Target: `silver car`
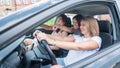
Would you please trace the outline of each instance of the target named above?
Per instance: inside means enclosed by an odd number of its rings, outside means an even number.
[[[100,32],[100,36],[102,39],[102,46],[100,50],[96,53],[81,60],[78,60],[78,62],[76,62],[68,66],[63,67],[66,68],[120,68],[120,53],[119,55],[120,49],[120,0],[56,0],[52,2],[51,2],[48,0],[44,0],[44,2],[43,3],[39,3],[23,9],[15,12],[5,17],[0,18],[0,68],[45,68],[45,66],[49,64],[53,64],[53,65],[57,64],[56,59],[57,55],[61,55],[63,54],[58,54],[57,51],[52,51],[49,47],[46,41],[44,40],[41,42],[40,43],[41,46],[35,47],[31,47],[31,50],[27,51],[25,49],[25,45],[23,42],[24,39],[30,37],[28,38],[33,38],[32,35],[33,32],[37,29],[38,29],[47,33],[49,33],[51,32],[46,30],[36,27],[54,18],[55,18],[54,21],[55,24],[57,20],[57,16],[58,16],[61,14],[65,14],[69,17],[71,18],[75,15],[77,14],[81,14],[85,16],[91,16],[95,17],[98,21]]]

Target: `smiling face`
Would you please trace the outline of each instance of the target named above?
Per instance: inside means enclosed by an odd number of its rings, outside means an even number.
[[[79,27],[76,19],[73,19],[73,25],[74,29],[78,29]]]
[[[98,25],[97,20],[92,17],[89,16],[85,18],[81,21],[80,26],[80,30],[82,34],[86,37],[91,36],[98,36],[99,34],[99,29]]]
[[[86,21],[82,20],[81,22],[80,29],[81,33],[85,36],[90,36],[90,30],[88,22],[87,24]]]

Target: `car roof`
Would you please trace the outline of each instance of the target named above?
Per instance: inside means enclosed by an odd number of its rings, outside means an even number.
[[[70,13],[79,14],[83,14],[87,16],[91,16],[99,14],[108,14],[108,10],[107,8],[106,10],[107,6],[99,4],[91,4],[93,5],[89,4],[88,5],[78,6],[77,6],[74,8],[66,12]],[[98,9],[98,7],[99,7],[99,8]]]

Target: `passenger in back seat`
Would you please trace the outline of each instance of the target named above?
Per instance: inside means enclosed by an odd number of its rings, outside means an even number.
[[[73,27],[68,27],[62,26],[58,26],[56,27],[63,30],[67,30],[66,31],[76,35],[79,35],[80,33],[79,27],[78,24],[79,26],[81,21],[84,17],[82,15],[78,14],[79,15],[75,15],[73,18]]]
[[[81,21],[84,17],[81,15],[79,14],[73,17],[73,25],[72,30],[73,28],[73,34],[78,35],[80,34],[79,26],[77,25],[80,25]]]

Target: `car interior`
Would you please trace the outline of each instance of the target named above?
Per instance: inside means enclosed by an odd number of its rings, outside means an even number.
[[[63,52],[60,55],[59,51],[57,51],[53,50],[53,52],[49,47],[49,46],[45,40],[41,40],[43,41],[39,41],[39,45],[41,46],[34,47],[34,45],[32,46],[30,50],[26,50],[26,47],[24,43],[22,42],[20,42],[19,47],[18,47],[13,51],[12,52],[12,53],[5,58],[4,62],[0,67],[1,68],[8,68],[6,67],[13,68],[41,68],[39,67],[44,68],[45,65],[52,64],[57,64],[55,58],[58,57],[56,58],[62,57],[66,57],[64,56],[63,56]],[[76,15],[77,14],[82,14],[84,16],[93,16],[98,22],[100,34],[98,35],[102,38],[102,42],[101,46],[102,44],[100,51],[108,47],[116,42],[115,34],[113,32],[114,28],[112,27],[116,26],[112,24],[114,24],[113,18],[111,12],[111,8],[109,7],[111,7],[109,3],[105,3],[101,4],[97,3],[86,3],[81,5],[77,5],[66,10],[60,13],[53,17],[55,17],[54,23],[56,23],[57,17],[58,16],[61,14],[64,14],[68,16],[70,21],[72,22],[72,17]],[[50,34],[53,32],[50,30],[46,30],[40,27],[37,27],[35,28],[24,35],[24,39],[27,38],[31,38],[33,39],[34,37],[32,35],[35,30],[39,30],[48,34]],[[106,17],[100,18],[98,17],[103,15],[107,15],[109,18],[110,19],[104,18]],[[62,48],[60,51],[63,51]],[[50,20],[49,18],[48,22]],[[68,54],[66,53],[65,53],[66,55]]]

